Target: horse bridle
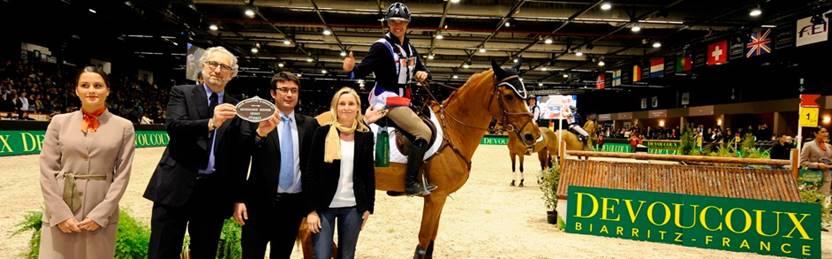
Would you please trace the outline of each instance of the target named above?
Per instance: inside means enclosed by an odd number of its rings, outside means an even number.
[[[466,127],[487,131],[488,131],[488,128],[483,128],[465,123],[446,111],[445,109],[445,105],[435,97],[427,84],[423,86],[432,100],[439,104],[440,116],[442,126],[445,124],[444,119],[446,115],[459,124]],[[511,113],[507,112],[503,109],[505,106],[503,98],[499,96],[500,102],[499,100],[500,110],[504,113],[501,117],[500,123],[507,124],[516,129],[513,129],[515,134],[520,138],[520,130],[528,124],[531,120],[518,129],[510,123],[509,118],[511,116],[526,116],[533,117],[530,112],[520,113]],[[441,152],[444,148],[449,147],[458,156],[464,161],[466,162],[467,170],[470,171],[471,165],[471,160],[466,157],[463,153],[447,136],[443,136],[443,144],[437,152]],[[514,87],[507,81],[518,77],[520,76],[515,75],[506,78],[495,84],[494,90],[492,93],[492,98],[490,98],[488,108],[490,109],[495,96],[499,95],[499,87],[508,85]],[[439,82],[434,82],[441,86],[456,90],[457,88],[448,86]],[[447,99],[449,104],[453,95]]]
[[[525,140],[521,134],[522,129],[532,122],[533,115],[529,111],[523,112],[508,112],[505,108],[506,104],[504,99],[501,95],[498,103],[502,112],[502,116],[498,121],[498,123],[503,125],[510,131],[515,134],[515,136],[525,144]],[[514,89],[518,89],[509,81],[520,77],[518,75],[514,75],[505,78],[496,84],[493,92],[492,97],[489,101],[489,109],[494,99],[493,96],[500,95],[499,91],[500,87],[504,87],[508,86]],[[530,118],[520,127],[518,127],[511,122],[510,118],[518,116],[527,116]],[[518,94],[519,97],[524,98],[524,96],[519,96],[519,92]]]

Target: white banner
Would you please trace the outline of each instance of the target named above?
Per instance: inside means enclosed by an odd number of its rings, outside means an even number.
[[[796,46],[800,46],[807,45],[815,43],[827,41],[828,37],[829,24],[828,20],[825,15],[830,12],[826,12],[823,16],[824,24],[813,24],[811,21],[811,17],[804,18],[797,21],[796,30]]]

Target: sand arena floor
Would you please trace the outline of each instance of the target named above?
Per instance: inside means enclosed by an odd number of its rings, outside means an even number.
[[[447,201],[435,246],[435,258],[765,258],[754,254],[728,252],[654,243],[571,234],[560,231],[545,222],[545,211],[535,179],[538,175],[539,165],[532,157],[526,157],[526,188],[510,187],[511,175],[507,147],[481,145],[474,156],[472,173],[466,185]],[[360,235],[357,251],[357,258],[411,258],[417,241],[422,203],[419,198],[392,198],[378,191],[375,215],[371,216],[367,225]],[[43,203],[38,182],[38,156],[0,157],[0,176],[0,200],[4,201],[3,208],[0,212],[0,258],[20,258],[26,247],[29,234],[9,237],[14,225],[19,222],[27,211],[40,209]],[[164,148],[145,148],[137,150],[130,183],[121,205],[141,221],[149,224],[152,203],[140,197]],[[832,258],[832,235],[828,232],[823,232],[823,258]],[[292,258],[301,258],[297,248]]]

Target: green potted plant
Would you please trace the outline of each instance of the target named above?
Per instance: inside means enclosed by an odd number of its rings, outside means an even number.
[[[542,192],[542,198],[546,206],[547,212],[547,222],[551,224],[557,224],[557,214],[556,209],[558,200],[556,195],[556,191],[558,184],[560,175],[560,171],[558,163],[554,163],[552,167],[547,170],[543,172],[541,183],[539,188]]]

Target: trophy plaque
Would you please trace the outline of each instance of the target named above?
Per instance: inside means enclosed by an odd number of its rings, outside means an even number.
[[[255,97],[250,98],[242,101],[237,104],[236,107],[237,116],[244,120],[251,122],[256,123],[266,120],[276,112],[276,106],[272,102],[255,96]]]

